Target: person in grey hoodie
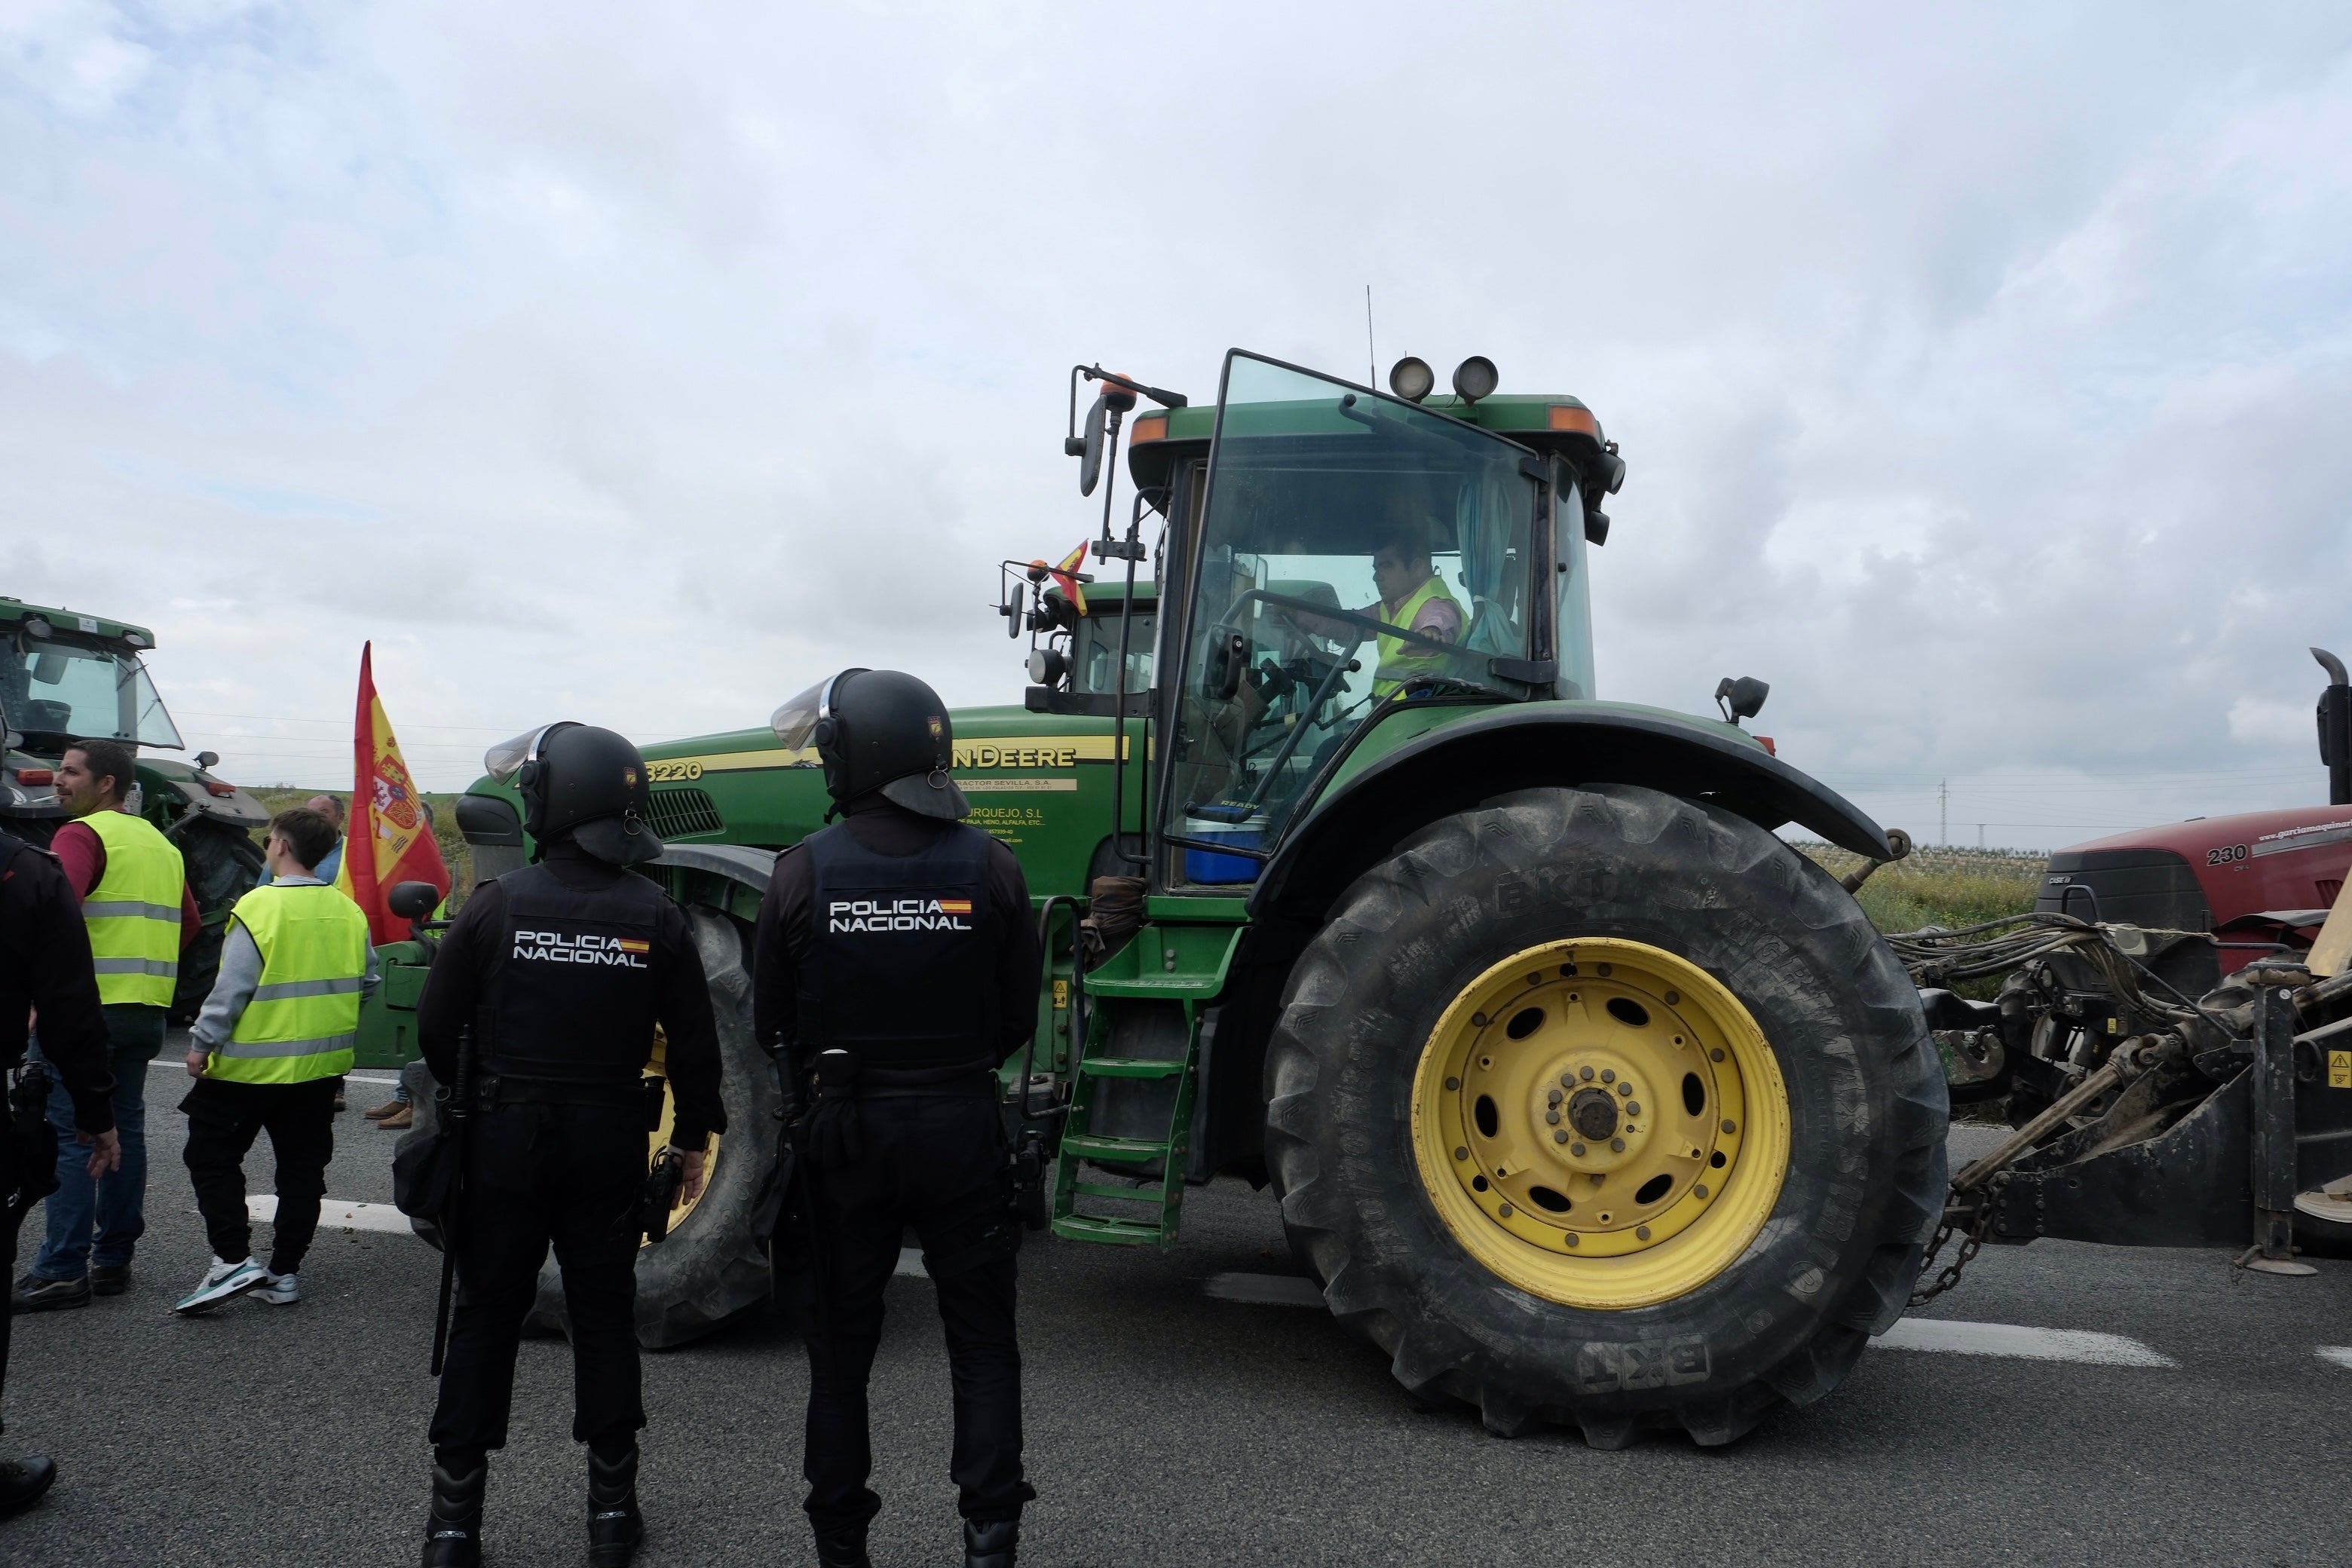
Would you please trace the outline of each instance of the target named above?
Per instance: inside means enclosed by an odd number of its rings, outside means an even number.
[[[173,1311],[192,1316],[248,1291],[279,1306],[299,1300],[298,1268],[315,1233],[327,1164],[332,1156],[333,1087],[352,1060],[359,1006],[380,981],[364,917],[352,901],[319,878],[314,868],[337,840],[333,824],[316,811],[298,807],[274,817],[266,847],[272,881],[240,899],[223,944],[218,977],[193,1028],[186,1068],[198,1081],[180,1107],[190,1120],[184,1154],[214,1251],[213,1267]],[[252,1258],[242,1163],[257,1136],[267,1130],[274,1152],[278,1202],[268,1268]]]

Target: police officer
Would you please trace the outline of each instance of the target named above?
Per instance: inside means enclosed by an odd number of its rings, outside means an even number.
[[[72,888],[56,859],[0,827],[0,1073],[14,1074],[26,1061],[29,1017],[37,1011],[43,1054],[69,1096],[79,1142],[89,1146],[85,1167],[92,1180],[119,1167],[121,1152],[112,1115],[108,1026],[103,1016],[89,935]],[[13,1272],[18,1226],[29,1204],[22,1189],[26,1173],[20,1163],[18,1110],[13,1100],[0,1110],[0,1198],[8,1202],[0,1218],[0,1266]],[[0,1514],[26,1507],[42,1496],[54,1479],[55,1464],[45,1457],[0,1460]],[[0,1383],[5,1383],[10,1319],[0,1314]],[[27,1105],[25,1115],[37,1129],[46,1110]]]
[[[476,888],[443,940],[418,1005],[419,1041],[436,1079],[457,1083],[461,1035],[470,1027],[478,1106],[455,1229],[459,1288],[431,1437],[436,1448],[425,1568],[468,1568],[478,1561],[488,1452],[505,1444],[519,1338],[551,1241],[561,1268],[575,1369],[574,1439],[588,1444],[590,1563],[607,1568],[627,1564],[643,1532],[635,1488],[643,1414],[634,1314],[639,1201],[649,1163],[642,1079],[660,1025],[675,1110],[671,1145],[684,1155],[686,1197],[699,1193],[707,1136],[725,1131],[719,1053],[702,967],[687,915],[651,881],[629,870],[662,850],[649,826],[646,768],[634,745],[611,731],[563,722],[522,738],[515,780],[538,850],[537,863]]]
[[[851,668],[779,711],[775,727],[787,748],[818,747],[827,789],[844,819],[780,856],[757,922],[754,989],[755,1029],[771,1049],[789,1049],[810,1109],[800,1128],[816,1301],[806,1340],[813,1374],[805,1429],[806,1508],[824,1568],[864,1568],[866,1530],[881,1501],[871,1489],[866,1385],[904,1227],[916,1228],[944,1327],[955,1394],[951,1476],[959,1487],[968,1565],[1012,1568],[1022,1505],[1035,1494],[1024,1478],[1014,1306],[1018,1239],[996,1068],[1034,1030],[1041,961],[1024,874],[1005,845],[961,821],[970,807],[949,776],[952,740],[945,707],[927,684],[899,672]]]

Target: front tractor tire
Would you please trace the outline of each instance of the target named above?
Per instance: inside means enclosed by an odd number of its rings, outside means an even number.
[[[1944,1203],[1948,1095],[1914,988],[1851,896],[1771,834],[1716,806],[1629,785],[1528,790],[1430,825],[1353,885],[1294,968],[1267,1056],[1267,1151],[1294,1250],[1312,1264],[1336,1317],[1391,1355],[1393,1374],[1414,1396],[1467,1401],[1498,1436],[1571,1423],[1598,1448],[1624,1447],[1643,1428],[1680,1426],[1706,1446],[1734,1441],[1780,1403],[1809,1404],[1834,1389],[1874,1335],[1902,1316]]]

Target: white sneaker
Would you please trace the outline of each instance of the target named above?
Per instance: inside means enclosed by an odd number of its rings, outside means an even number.
[[[227,1300],[261,1286],[269,1277],[267,1270],[250,1258],[235,1264],[215,1258],[198,1287],[171,1310],[177,1315],[194,1315],[206,1311]]]
[[[280,1275],[264,1269],[264,1281],[250,1291],[255,1300],[276,1305],[295,1304],[299,1299],[299,1279],[295,1271]]]

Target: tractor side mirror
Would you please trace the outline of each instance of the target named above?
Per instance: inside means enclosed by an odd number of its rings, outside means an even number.
[[[1010,584],[1006,601],[999,605],[999,613],[1007,619],[1007,637],[1017,638],[1024,628],[1024,608],[1025,585],[1017,580]]]
[[[197,752],[194,760],[196,769],[207,771],[216,766],[220,760],[217,753],[208,750]]]
[[[1726,676],[1719,683],[1715,695],[1719,708],[1728,721],[1736,725],[1742,720],[1755,717],[1765,703],[1769,689],[1769,684],[1751,677],[1730,678]]]
[[[1090,496],[1099,480],[1103,464],[1108,405],[1107,396],[1099,395],[1090,406],[1086,421],[1081,455],[1080,488],[1082,496]]]
[[[423,881],[404,881],[394,886],[387,898],[387,907],[394,915],[413,921],[428,918],[441,901],[442,894],[434,885]]]
[[[2334,805],[2352,805],[2352,684],[2348,684],[2345,662],[2327,650],[2314,647],[2309,650],[2330,678],[2330,683],[2322,692],[2317,708],[2317,728],[2321,759],[2329,771],[2330,803]]]

